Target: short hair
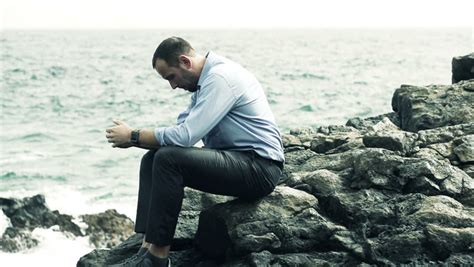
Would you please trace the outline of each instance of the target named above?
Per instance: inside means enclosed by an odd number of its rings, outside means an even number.
[[[194,48],[185,40],[179,37],[173,36],[162,41],[155,51],[152,60],[152,66],[155,70],[156,60],[161,59],[165,61],[169,66],[175,67],[179,66],[179,56],[184,54],[187,55],[194,55]]]

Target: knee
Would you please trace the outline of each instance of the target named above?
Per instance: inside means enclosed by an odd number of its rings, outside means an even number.
[[[164,147],[161,147],[159,150],[155,151],[153,155],[154,159],[154,165],[157,166],[161,165],[164,166],[170,166],[179,159],[180,150],[182,150],[178,147],[168,146]]]
[[[148,152],[144,154],[141,160],[141,168],[151,167],[153,163],[154,156],[156,152],[156,150],[149,150]]]

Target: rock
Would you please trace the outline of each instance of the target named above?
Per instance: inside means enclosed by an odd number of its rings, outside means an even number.
[[[51,211],[46,205],[45,200],[43,195],[37,195],[21,199],[14,199],[0,198],[0,206],[6,216],[10,219],[11,227],[7,228],[0,241],[0,249],[7,252],[17,252],[22,250],[31,248],[39,244],[39,241],[32,237],[31,232],[36,228],[49,228],[58,224],[60,231],[71,233],[76,236],[81,236],[83,235],[79,227],[72,222],[73,217],[69,215],[61,214],[57,211]]]
[[[474,122],[474,108],[472,104],[474,101],[474,92],[465,90],[464,87],[474,86],[474,80],[469,80],[448,86],[438,85],[431,85],[424,87],[403,85],[395,91],[392,100],[392,108],[400,116],[400,127],[404,130],[414,132],[421,130],[437,128],[438,127]]]
[[[470,266],[473,264],[474,260],[474,255],[471,254],[473,253],[466,254],[468,253],[453,253],[455,254],[451,254],[451,255],[445,262],[447,266]]]
[[[354,128],[362,132],[368,131],[367,130],[367,129],[375,125],[385,119],[388,119],[392,123],[398,127],[400,127],[400,123],[399,118],[397,113],[393,112],[392,112],[390,113],[389,113],[373,117],[365,118],[357,118],[359,117],[349,119],[346,123],[346,126],[349,126]]]
[[[387,189],[400,192],[407,183],[409,181],[398,175],[398,168],[406,162],[404,158],[389,150],[377,148],[368,148],[357,156],[354,160],[354,175],[351,187],[356,188],[376,188]]]
[[[353,160],[363,151],[357,150],[355,151],[349,151],[335,154],[323,155],[317,155],[310,158],[297,169],[300,171],[313,171],[323,169],[334,171],[341,171],[350,168],[352,168],[353,164]]]
[[[88,226],[86,233],[89,237],[91,243],[98,248],[111,248],[118,245],[134,233],[133,221],[126,216],[118,213],[116,210],[112,209],[98,214],[85,215],[79,216]]]
[[[332,223],[324,218],[316,211],[318,203],[316,198],[304,192],[286,187],[279,186],[272,194],[263,199],[253,202],[233,201],[217,205],[201,213],[196,240],[198,246],[205,255],[215,258],[228,258],[266,250],[277,253],[304,252],[322,246],[331,246],[329,239],[334,232],[345,230],[345,228]]]
[[[336,174],[330,171],[323,169],[308,173],[301,178],[303,183],[309,185],[312,194],[316,196],[327,196],[333,194],[337,192],[343,191],[343,180]]]
[[[311,142],[311,150],[312,150],[318,153],[325,153],[330,150],[347,143],[349,138],[344,136],[329,136],[322,134],[317,134]]]
[[[428,224],[425,229],[425,233],[429,246],[432,247],[439,260],[445,260],[452,254],[462,252],[468,252],[474,250],[474,227],[458,228],[441,227],[435,224]]]
[[[426,147],[432,144],[449,142],[457,138],[472,134],[474,134],[474,122],[469,122],[471,123],[462,124],[451,126],[442,127],[434,129],[426,130],[422,130],[417,133],[419,137],[416,143],[417,146],[422,147]]]
[[[395,233],[385,234],[383,233],[373,240],[372,248],[381,261],[386,260],[393,262],[402,263],[406,264],[422,258],[424,253],[426,252],[423,246],[425,241],[425,237],[422,231],[418,230],[412,230],[410,231],[404,231],[400,233]]]
[[[252,253],[245,257],[244,259],[235,261],[222,265],[226,267],[235,267],[239,266],[243,267],[248,266],[332,266],[336,265],[341,266],[353,266],[360,262],[346,252],[323,252],[299,253],[277,254],[278,255],[273,254],[268,251],[262,251],[260,252]]]
[[[466,56],[453,57],[452,62],[452,83],[457,83],[460,81],[465,80],[474,79],[474,53],[470,53],[472,54],[464,55]]]
[[[0,250],[5,252],[14,253],[29,249],[34,247],[40,244],[38,240],[32,237],[31,231],[14,227],[8,227],[3,234],[0,240]]]
[[[455,228],[459,228],[474,227],[474,209],[470,208],[466,208],[459,202],[447,196],[439,196],[431,196],[424,198],[420,206],[416,211],[401,218],[401,223],[405,224],[426,226],[429,224],[435,224],[441,226]]]
[[[467,135],[462,138],[458,139],[453,142],[457,145],[456,146],[453,150],[453,151],[462,163],[474,163],[474,134],[470,134],[472,135]]]
[[[50,211],[46,205],[45,200],[43,195],[35,195],[35,196],[22,199],[24,200],[0,198],[0,206],[7,217],[9,217],[12,225],[14,227],[29,229],[30,231],[37,227],[48,228],[55,225],[59,225],[61,231],[66,231],[78,236],[82,236],[80,229],[77,225],[72,222],[72,216],[61,214],[57,211]]]
[[[372,147],[383,148],[394,151],[399,151],[406,154],[412,151],[414,147],[415,142],[418,138],[418,134],[402,131],[388,119],[386,118],[381,121],[373,126],[369,127],[369,133],[363,136],[363,144],[367,147]]]
[[[474,164],[468,164],[461,166],[462,170],[472,178],[474,178]]]
[[[205,209],[212,207],[216,204],[221,203],[235,199],[234,197],[215,195],[199,191],[189,188],[185,188],[185,198],[184,198],[180,215],[178,219],[178,223],[172,245],[174,249],[180,250],[192,248],[196,231],[197,231],[200,212]]]
[[[300,139],[296,136],[288,134],[283,134],[282,137],[282,141],[285,148],[289,147],[300,146],[304,146]]]

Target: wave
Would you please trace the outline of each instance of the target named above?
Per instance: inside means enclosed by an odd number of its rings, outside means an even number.
[[[310,79],[325,80],[329,80],[329,77],[322,75],[318,75],[310,73],[304,73],[300,74],[283,74],[280,76],[280,80],[293,80]]]
[[[62,175],[56,176],[52,175],[32,174],[19,174],[15,172],[11,171],[10,171],[0,175],[0,180],[48,180],[65,182],[68,181],[67,177]]]

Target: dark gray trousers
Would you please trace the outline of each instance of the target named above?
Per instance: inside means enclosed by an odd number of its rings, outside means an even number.
[[[189,148],[167,146],[156,150],[150,150],[143,157],[141,161],[139,191],[135,229],[136,233],[145,233],[147,242],[160,246],[166,246],[171,244],[175,231],[184,195],[184,186],[210,193],[231,196],[248,199],[256,199],[270,194],[277,184],[282,172],[282,164],[259,156],[253,151],[243,152],[197,148],[193,147]]]

